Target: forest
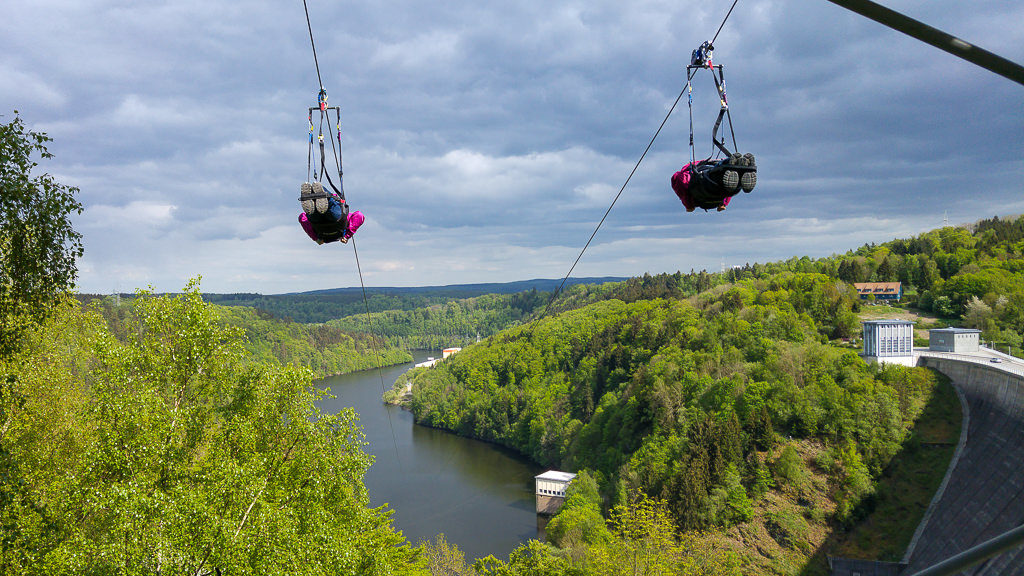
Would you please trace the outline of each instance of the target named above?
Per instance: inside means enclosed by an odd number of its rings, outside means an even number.
[[[822,567],[807,564],[813,551],[806,536],[816,522],[844,531],[872,508],[877,478],[909,441],[912,424],[943,381],[927,369],[867,366],[847,344],[859,331],[858,315],[865,305],[852,289],[852,282],[898,280],[910,291],[906,306],[938,316],[938,323],[981,328],[985,340],[1020,351],[1024,289],[1021,276],[1024,219],[992,219],[967,227],[947,228],[818,260],[804,258],[734,269],[723,275],[700,273],[647,276],[577,294],[557,306],[564,311],[512,329],[464,350],[433,369],[412,371],[412,406],[417,422],[511,447],[548,466],[585,473],[589,497],[574,497],[552,522],[551,541],[563,546],[563,555],[546,556],[553,573],[590,573],[596,570],[593,556],[613,538],[607,531],[615,510],[658,502],[679,538],[746,530],[756,514],[764,532],[789,552],[768,559],[741,547],[716,567],[741,566],[759,573],[820,573]],[[781,493],[794,493],[804,512],[774,509],[769,504]],[[513,558],[503,569],[522,574]],[[717,537],[698,539],[705,547]]]
[[[556,280],[535,279],[526,281],[422,287],[369,287],[365,289],[366,301],[363,300],[363,290],[359,288],[346,288],[314,291],[291,294],[279,294],[267,295],[252,293],[220,294],[208,293],[203,295],[204,301],[225,306],[236,306],[254,308],[265,314],[302,323],[322,323],[347,316],[355,316],[366,312],[403,311],[440,306],[454,300],[470,299],[478,296],[513,294],[532,291],[551,292],[561,283]],[[569,287],[581,284],[599,284],[624,280],[624,278],[604,277],[600,278],[569,278],[565,283]]]
[[[872,482],[902,446],[911,425],[930,397],[937,381],[929,370],[866,365],[854,350],[830,345],[825,340],[851,313],[857,297],[850,288],[823,275],[785,272],[766,280],[744,280],[685,299],[605,300],[510,330],[452,356],[434,368],[412,372],[412,409],[417,422],[512,447],[546,466],[564,470],[590,470],[600,487],[596,511],[646,498],[662,502],[674,527],[680,531],[722,530],[751,519],[755,502],[780,484],[807,476],[806,463],[795,452],[802,441],[821,446],[813,465],[827,472],[828,492],[834,506],[827,513],[839,523],[852,523],[861,500],[870,494]],[[563,532],[575,532],[574,522],[558,516],[555,522]],[[594,518],[580,515],[585,524]]]
[[[339,327],[322,324],[303,324],[280,318],[259,309],[237,306],[208,305],[223,325],[239,330],[242,345],[251,361],[261,363],[293,364],[310,369],[317,378],[411,361],[412,357],[408,350],[392,346],[372,333],[364,331],[347,331]],[[134,298],[154,296],[142,290],[130,298],[110,297],[78,297],[79,302],[88,302],[88,308],[101,315],[107,327],[118,337],[125,337],[128,319],[132,313]]]

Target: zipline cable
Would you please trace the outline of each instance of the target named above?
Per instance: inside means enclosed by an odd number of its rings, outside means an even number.
[[[584,247],[557,289],[553,293],[539,318],[543,318],[551,304],[559,294],[578,263],[610,213],[612,209],[642,162],[685,92],[687,92],[685,86],[677,97],[649,143],[620,189],[616,195]]]
[[[732,12],[736,5],[739,0],[735,0],[726,15],[719,27],[710,43],[713,47],[714,42],[716,41],[718,36]]]
[[[642,162],[682,97],[688,91],[685,86],[680,92],[665,117],[629,175],[616,195],[592,234],[556,290],[552,294],[537,320],[545,316],[550,306],[560,293],[571,274],[601,227],[624,190]],[[710,43],[713,45],[739,0],[734,0],[731,6]],[[691,77],[688,73],[688,85]]]
[[[1016,63],[914,19],[869,0],[828,0],[833,3],[902,33],[1004,77],[1024,86],[1024,67]]]
[[[317,56],[315,48],[315,43],[313,39],[313,34],[306,0],[303,0],[304,9],[309,33],[316,71],[320,88],[323,89],[323,84],[320,73]]]
[[[361,288],[368,328],[372,327],[372,320],[367,297],[357,249],[354,236],[351,239],[352,244],[360,280]],[[377,366],[382,392],[382,396],[386,391],[382,369],[382,361],[379,350],[373,338],[371,338],[371,343],[377,362]],[[397,462],[401,471],[401,461],[400,456],[389,407],[385,407],[391,432]]]

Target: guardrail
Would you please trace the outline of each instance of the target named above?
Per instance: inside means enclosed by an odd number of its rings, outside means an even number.
[[[1024,525],[1022,525],[934,565],[910,576],[952,576],[959,573],[965,569],[980,563],[999,554],[1014,548],[1024,543]]]
[[[982,365],[1007,373],[1024,376],[1024,361],[1015,357],[987,348],[982,347],[984,354],[938,352],[925,349],[913,350],[916,357],[930,357],[954,360]],[[1001,362],[993,362],[992,358],[998,358]]]

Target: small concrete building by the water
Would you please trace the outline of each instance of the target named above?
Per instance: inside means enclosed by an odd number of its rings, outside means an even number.
[[[949,327],[950,328],[931,329],[929,332],[929,350],[933,351],[944,352],[963,353],[978,352],[980,345],[980,337],[981,331],[976,329],[972,329]]]
[[[537,514],[554,515],[564,504],[567,486],[577,475],[572,473],[550,470],[535,476],[536,494],[536,510]]]
[[[903,320],[892,319],[888,320],[870,320],[862,322],[863,330],[863,349],[862,356],[868,361],[882,363],[890,363],[911,366],[915,364],[913,352],[913,322]]]

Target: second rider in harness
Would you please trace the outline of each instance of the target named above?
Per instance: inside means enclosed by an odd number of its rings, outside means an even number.
[[[320,244],[338,241],[346,244],[366,219],[360,211],[349,212],[348,204],[339,195],[327,193],[319,182],[307,183],[301,185],[301,195],[299,199],[303,209],[303,213],[299,215],[299,223],[310,238]]]

